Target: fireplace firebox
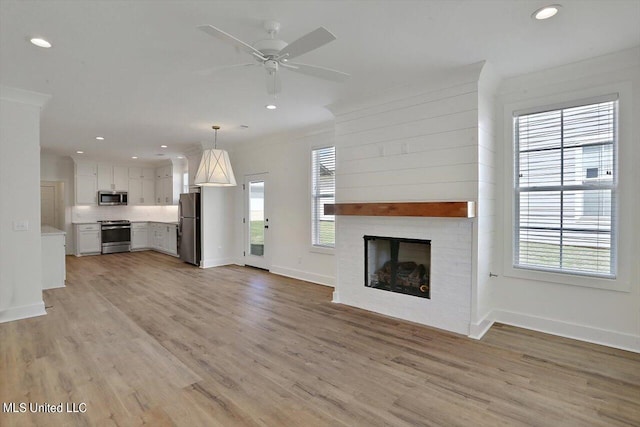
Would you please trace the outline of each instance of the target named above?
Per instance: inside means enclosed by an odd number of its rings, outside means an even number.
[[[365,286],[368,287],[430,299],[430,275],[431,241],[427,240],[364,235],[365,265]]]

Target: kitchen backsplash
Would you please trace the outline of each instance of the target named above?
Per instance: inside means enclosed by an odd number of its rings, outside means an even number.
[[[72,206],[72,222],[94,222],[100,220],[114,220],[147,221],[174,222],[178,221],[178,206]]]

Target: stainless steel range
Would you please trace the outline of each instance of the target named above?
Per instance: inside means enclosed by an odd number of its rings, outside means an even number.
[[[102,250],[102,254],[106,254],[131,251],[131,225],[129,220],[109,220],[107,221],[98,221],[101,225]]]

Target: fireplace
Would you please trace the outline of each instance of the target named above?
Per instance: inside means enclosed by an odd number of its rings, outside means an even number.
[[[365,286],[372,288],[430,299],[430,278],[431,240],[375,236],[364,235],[365,265]]]

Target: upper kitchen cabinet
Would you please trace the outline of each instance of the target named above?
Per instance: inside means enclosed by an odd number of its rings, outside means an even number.
[[[129,183],[129,171],[127,167],[103,163],[99,163],[97,169],[97,178],[98,190],[105,191],[103,190],[120,191],[128,191]]]
[[[131,167],[129,167],[129,179],[149,179],[154,180],[156,176],[154,168]]]
[[[177,204],[181,188],[181,176],[176,167],[172,164],[156,168],[155,173],[155,197],[156,205],[175,205]]]
[[[156,205],[155,194],[155,170],[152,168],[130,167],[128,172],[129,180],[129,194],[128,201],[130,205]]]
[[[96,162],[75,160],[74,165],[75,200],[75,205],[97,205],[97,174],[98,168]]]

